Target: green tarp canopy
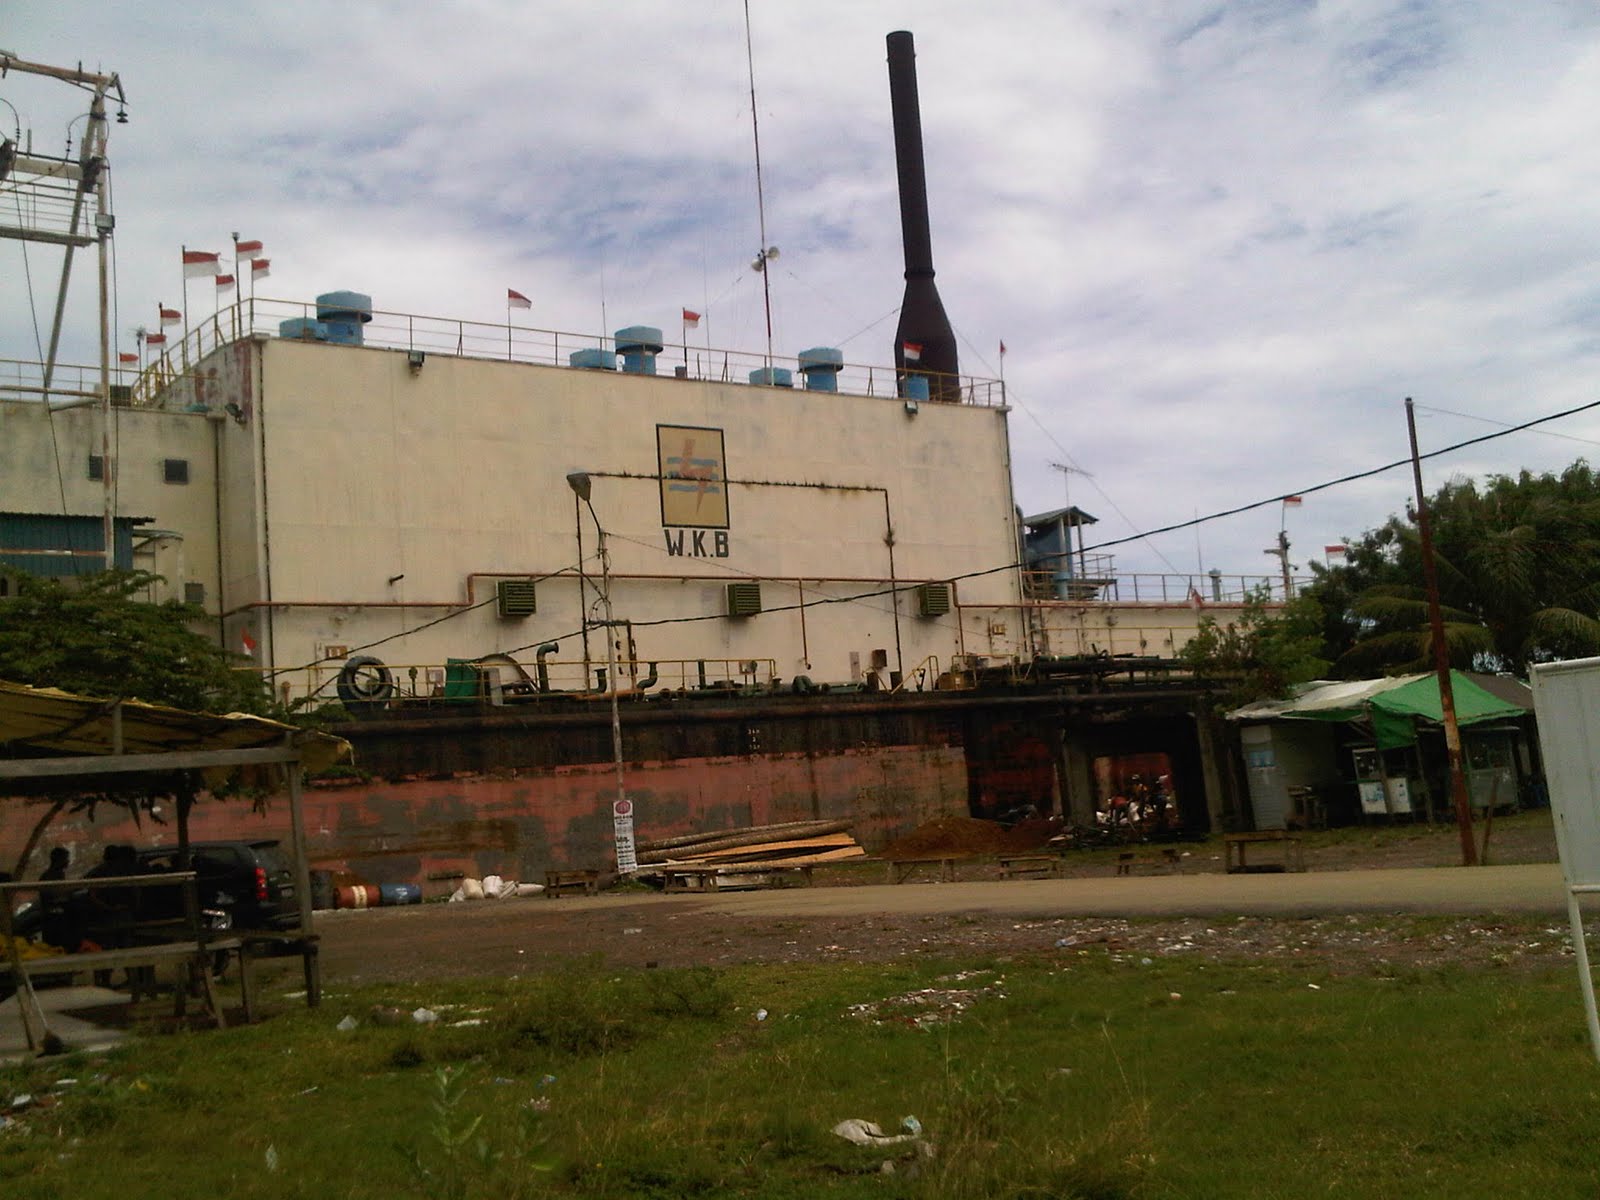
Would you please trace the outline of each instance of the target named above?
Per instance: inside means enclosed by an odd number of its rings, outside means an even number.
[[[1251,704],[1228,714],[1231,720],[1303,719],[1343,722],[1371,718],[1378,747],[1386,749],[1414,743],[1417,719],[1440,725],[1443,719],[1437,675],[1430,673],[1350,684],[1313,684],[1288,700]],[[1528,709],[1495,696],[1462,673],[1451,670],[1452,688],[1458,725],[1465,725],[1527,716]]]

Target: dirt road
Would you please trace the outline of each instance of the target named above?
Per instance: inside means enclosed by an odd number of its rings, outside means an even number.
[[[796,888],[701,896],[631,892],[584,899],[525,899],[318,914],[329,984],[540,972],[585,956],[623,967],[811,961],[882,961],[909,955],[1010,954],[1094,944],[1140,952],[1199,952],[1220,956],[1316,955],[1331,968],[1367,969],[1377,960],[1421,965],[1447,961],[1542,962],[1564,955],[1565,901],[1559,867],[1549,863],[1510,866],[1236,875],[1217,874]]]

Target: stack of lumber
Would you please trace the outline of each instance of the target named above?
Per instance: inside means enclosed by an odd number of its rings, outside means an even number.
[[[847,820],[793,822],[687,835],[639,843],[637,857],[641,874],[676,867],[715,869],[723,873],[748,873],[819,865],[862,856],[866,853],[848,832],[852,823]]]

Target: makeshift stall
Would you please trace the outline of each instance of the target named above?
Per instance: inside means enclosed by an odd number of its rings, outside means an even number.
[[[1345,747],[1363,816],[1408,816],[1418,811],[1431,816],[1435,806],[1418,732],[1443,728],[1438,676],[1428,673],[1371,680],[1303,684],[1289,699],[1253,703],[1226,714],[1229,720],[1241,723],[1256,828],[1282,828],[1284,807],[1275,796],[1298,780],[1287,777],[1284,755],[1262,756],[1268,731],[1276,744],[1298,741],[1294,731],[1345,724],[1356,736]],[[1468,756],[1471,791],[1475,806],[1515,804],[1518,793],[1515,776],[1515,740],[1523,736],[1519,722],[1530,715],[1531,706],[1499,697],[1460,671],[1451,671],[1455,708]],[[1307,744],[1325,756],[1334,742],[1324,734]],[[1296,769],[1307,783],[1316,772],[1303,763]]]
[[[201,792],[246,784],[265,786],[284,779],[289,799],[299,921],[297,929],[270,937],[303,954],[310,1003],[317,1002],[316,954],[301,796],[301,770],[319,769],[349,757],[351,747],[341,739],[248,715],[211,716],[129,700],[106,700],[0,682],[0,803],[22,804],[27,798],[45,798],[57,812],[75,796],[144,790],[175,796],[179,872],[156,882],[193,884],[187,865],[189,809]],[[204,936],[191,897],[185,901],[186,918],[167,938],[97,952],[95,967],[141,968],[156,960],[173,959],[202,964],[219,948],[238,952],[246,1015],[250,1017],[249,962],[258,935],[254,931],[222,941]],[[25,962],[9,936],[0,970],[25,991],[45,968]],[[144,876],[94,882],[137,890]],[[56,970],[76,967],[70,954],[51,962]],[[39,890],[37,882],[6,885],[9,890]]]

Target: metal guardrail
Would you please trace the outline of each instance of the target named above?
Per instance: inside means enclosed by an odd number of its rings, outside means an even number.
[[[1258,595],[1273,603],[1285,600],[1282,575],[1269,574],[1180,575],[1176,574],[1108,572],[1104,575],[1075,577],[1064,582],[1070,594],[1065,600],[1078,602],[1188,605],[1202,609],[1211,604],[1241,604]],[[1057,582],[1055,572],[1048,570],[1029,570],[1024,573],[1025,594],[1034,602],[1054,600]],[[1292,576],[1291,581],[1294,594],[1315,581],[1312,576]]]
[[[569,367],[571,353],[584,349],[617,350],[614,337],[386,311],[374,309],[362,332],[364,346],[436,355]],[[255,297],[221,309],[193,325],[176,342],[145,361],[137,377],[132,404],[151,407],[160,404],[168,389],[217,348],[253,335],[279,336],[281,322],[294,319],[316,320],[318,307],[315,303]],[[657,376],[748,384],[753,373],[772,366],[792,372],[795,389],[805,387],[797,359],[670,341],[674,330],[664,329],[664,341],[655,363]],[[837,374],[837,391],[844,394],[900,399],[899,373],[895,368],[844,363]],[[1003,381],[963,375],[949,389],[932,373],[917,372],[928,377],[933,395],[956,392],[964,404],[995,408],[1006,404]]]
[[[381,663],[392,697],[416,701],[456,702],[506,689],[552,696],[605,696],[610,693],[588,672],[605,668],[604,656],[595,661],[546,659],[542,665],[545,687],[540,687],[541,670],[538,661],[525,662],[507,654],[489,654],[480,659],[453,660],[449,662]],[[724,691],[745,687],[770,687],[777,675],[776,660],[764,658],[623,660],[618,663],[622,696],[635,694],[639,682],[655,675],[649,694],[673,691]],[[328,704],[338,699],[337,682],[347,663],[363,656],[357,654],[348,659],[332,659],[283,670],[242,664],[234,669],[260,675],[273,685],[283,703],[302,699]],[[362,670],[362,682],[367,685],[379,678],[377,666]]]

